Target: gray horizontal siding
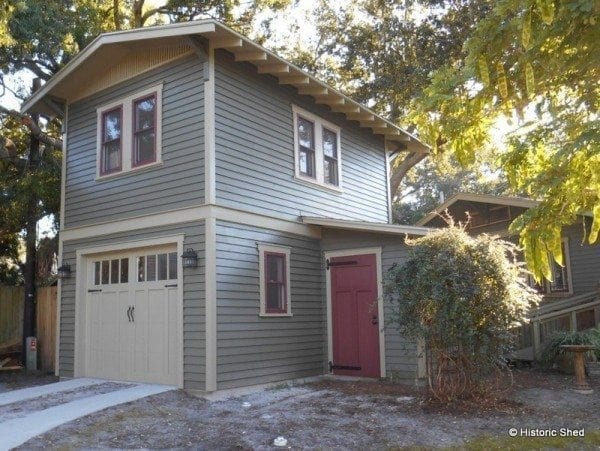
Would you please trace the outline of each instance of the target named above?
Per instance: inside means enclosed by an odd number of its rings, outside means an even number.
[[[323,233],[321,246],[324,251],[340,250],[371,247],[382,247],[382,266],[384,281],[386,272],[394,263],[401,264],[408,258],[409,247],[404,243],[404,236],[397,236],[326,229]],[[387,303],[384,305],[385,325],[385,348],[386,370],[387,376],[391,378],[413,382],[417,376],[417,350],[415,342],[402,336],[395,324],[389,321],[393,307]]]
[[[204,104],[203,63],[196,57],[188,57],[148,72],[93,95],[69,106],[65,220],[67,228],[118,219],[201,204],[204,200]],[[162,165],[149,169],[124,174],[96,182],[96,141],[97,125],[96,108],[159,83],[163,83],[162,104]]]
[[[184,388],[189,389],[205,390],[205,325],[204,246],[205,238],[203,221],[165,227],[146,229],[126,233],[122,233],[91,239],[64,242],[62,261],[71,265],[72,276],[62,282],[60,338],[59,371],[61,377],[72,377],[74,368],[75,312],[75,289],[76,274],[79,268],[76,267],[76,253],[78,249],[96,246],[134,241],[178,234],[185,234],[184,246],[198,250],[199,262],[198,267],[184,270],[183,302],[184,318],[183,323],[184,345]]]
[[[247,226],[217,221],[217,371],[218,389],[230,388],[323,374],[326,331],[319,242],[308,238]],[[291,247],[291,305],[293,317],[277,318],[259,318],[259,262],[257,246],[258,242]]]
[[[568,237],[569,250],[572,280],[573,291],[575,295],[597,290],[600,285],[600,243],[591,245],[583,238],[584,230],[583,224],[580,222],[563,230],[563,236]],[[588,220],[586,226],[586,232],[590,233],[591,221]]]
[[[221,51],[217,53],[215,96],[217,200],[218,204],[292,220],[300,215],[312,215],[386,222],[388,218],[385,161],[382,139],[358,128],[357,123],[346,122],[341,115],[332,113],[326,107],[315,105],[309,97],[297,95],[295,89],[280,86],[274,77],[258,75],[254,66],[234,62],[231,54]],[[341,139],[343,195],[295,180],[292,103],[300,106],[341,127]]]

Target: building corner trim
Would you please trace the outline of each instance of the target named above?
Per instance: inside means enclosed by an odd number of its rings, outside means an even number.
[[[205,378],[206,392],[212,392],[217,390],[217,308],[216,255],[216,216],[211,216],[205,219],[205,333],[206,335],[205,348],[206,361],[205,366]]]

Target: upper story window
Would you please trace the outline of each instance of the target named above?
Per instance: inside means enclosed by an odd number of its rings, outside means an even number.
[[[149,96],[135,101],[134,104],[134,127],[133,134],[134,138],[133,161],[133,166],[135,167],[156,161],[156,94],[154,93]]]
[[[563,238],[562,243],[562,247],[564,266],[559,265],[549,254],[549,257],[553,281],[544,280],[539,284],[530,276],[528,279],[529,285],[544,295],[555,295],[555,296],[572,294],[571,273],[570,260],[568,242],[568,238]]]
[[[101,175],[109,174],[120,171],[122,167],[122,107],[118,107],[102,113],[102,130],[101,147],[100,170]]]
[[[162,84],[134,94],[98,108],[97,112],[98,120],[97,159],[98,163],[97,178],[123,173],[161,163],[161,122]]]
[[[261,316],[291,316],[290,275],[290,248],[266,245],[258,245],[259,255],[260,302],[260,312]]]
[[[340,128],[300,108],[293,106],[294,124],[295,174],[298,179],[308,181],[322,186],[341,191],[341,164],[340,141]]]

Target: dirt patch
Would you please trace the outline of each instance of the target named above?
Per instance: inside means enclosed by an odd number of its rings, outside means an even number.
[[[50,373],[38,371],[34,372],[29,372],[22,370],[11,372],[4,372],[0,373],[0,393],[12,390],[58,382],[59,378]]]
[[[57,428],[26,443],[23,447],[118,448],[271,449],[274,438],[284,435],[291,449],[377,449],[410,446],[430,447],[441,446],[459,446],[476,437],[486,436],[508,439],[509,428],[583,428],[590,432],[600,428],[600,420],[597,415],[598,391],[592,395],[578,395],[569,390],[570,378],[566,384],[562,375],[531,370],[520,370],[514,390],[503,398],[495,401],[492,407],[475,404],[452,408],[433,410],[423,400],[423,390],[384,382],[369,383],[328,380],[302,386],[262,391],[232,399],[210,402],[179,391],[168,392],[102,411]]]

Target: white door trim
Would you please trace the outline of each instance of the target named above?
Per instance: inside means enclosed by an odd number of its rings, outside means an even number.
[[[378,308],[379,326],[379,341],[380,363],[380,377],[386,377],[385,352],[385,340],[384,327],[385,323],[383,302],[382,295],[383,291],[382,278],[382,247],[370,247],[368,248],[360,248],[330,251],[325,251],[324,256],[325,260],[331,258],[355,255],[375,254],[376,258]],[[331,277],[331,270],[325,270],[326,274],[326,293],[327,315],[328,356],[328,361],[333,361],[332,315]]]
[[[86,294],[89,259],[95,254],[126,251],[146,247],[157,247],[163,245],[176,245],[178,256],[183,253],[184,245],[184,234],[179,234],[148,239],[137,240],[92,247],[81,248],[76,251],[76,288],[75,311],[74,377],[84,377],[87,373],[87,363],[86,349],[88,314],[86,310]],[[177,281],[178,287],[178,324],[179,364],[177,380],[179,388],[183,388],[183,309],[183,275],[182,260],[178,257],[178,277]]]

